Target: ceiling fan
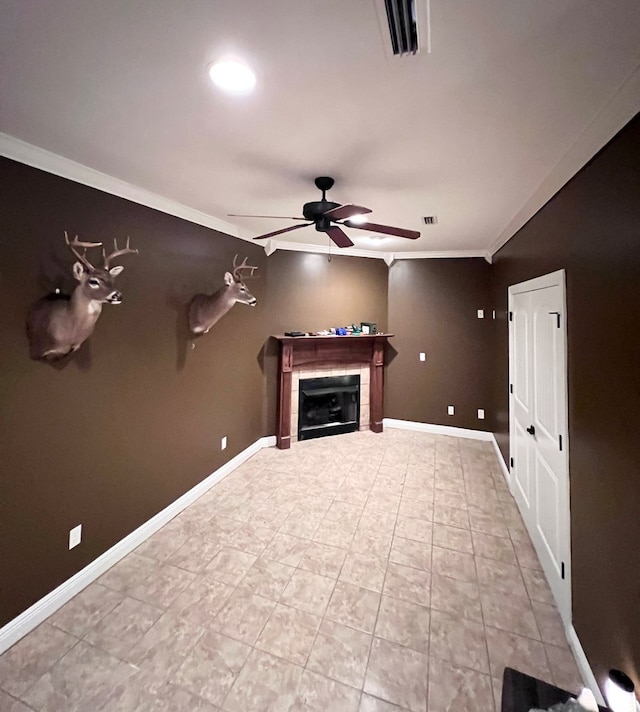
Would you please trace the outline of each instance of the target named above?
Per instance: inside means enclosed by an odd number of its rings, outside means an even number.
[[[322,191],[322,200],[305,203],[302,212],[304,217],[292,217],[230,214],[229,217],[248,217],[285,219],[306,221],[302,224],[294,225],[255,237],[256,240],[264,239],[295,230],[314,225],[317,231],[326,233],[337,246],[342,248],[354,245],[352,241],[342,229],[341,225],[357,229],[411,239],[417,239],[421,234],[417,231],[367,222],[357,223],[352,220],[357,217],[373,212],[368,208],[351,204],[341,205],[326,199],[326,193],[334,184],[334,179],[330,177],[316,177],[315,182],[316,187]]]

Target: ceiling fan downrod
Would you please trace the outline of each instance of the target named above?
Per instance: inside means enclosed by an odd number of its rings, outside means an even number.
[[[322,202],[326,201],[326,192],[331,189],[335,182],[333,178],[326,176],[323,176],[315,178],[315,184],[318,189],[322,191]]]

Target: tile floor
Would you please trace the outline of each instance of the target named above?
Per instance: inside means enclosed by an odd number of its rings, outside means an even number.
[[[0,711],[5,712],[193,711],[426,712],[499,712],[500,680],[506,664],[575,691],[582,685],[547,585],[490,443],[395,430],[375,435],[368,431],[301,443],[286,451],[263,449],[95,582],[0,658]]]

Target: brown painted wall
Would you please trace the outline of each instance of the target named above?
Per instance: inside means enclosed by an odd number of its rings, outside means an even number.
[[[489,283],[490,265],[482,258],[463,259],[403,260],[393,263],[389,273],[389,330],[397,335],[389,341],[397,353],[391,360],[386,372],[385,417],[490,431],[493,425],[492,414],[493,396],[491,391],[492,345],[495,323],[491,318]],[[485,409],[486,420],[477,420],[477,408]],[[447,405],[455,405],[455,416],[447,415]],[[477,309],[485,309],[485,319],[477,319]],[[420,351],[426,352],[426,362],[419,362]]]
[[[638,453],[633,440],[638,425],[640,277],[640,123],[637,118],[496,255],[493,267],[480,259],[397,261],[390,270],[379,260],[279,252],[266,259],[261,248],[12,162],[1,160],[0,253],[0,554],[0,625],[6,623],[259,437],[274,432],[276,348],[267,335],[292,329],[309,330],[369,320],[394,333],[386,379],[386,417],[494,430],[506,456],[508,447],[506,286],[564,267],[568,284],[570,448],[575,629],[598,675],[611,666],[623,667],[640,685],[640,584]],[[71,262],[61,240],[64,229],[95,240],[129,235],[142,254],[122,259],[127,269],[118,279],[125,303],[105,308],[90,343],[62,370],[28,360],[24,321],[29,304],[67,277]],[[184,304],[194,291],[217,289],[237,250],[260,266],[260,278],[249,283],[260,303],[253,309],[238,305],[191,352],[183,329]],[[82,522],[84,544],[67,552],[68,530]],[[219,437],[229,435],[229,450],[219,452]],[[486,421],[475,418],[478,406],[487,409]],[[445,415],[449,403],[457,405],[455,417]],[[420,350],[427,352],[427,363],[417,361]],[[487,310],[484,321],[476,318],[478,308]],[[499,320],[487,318],[496,307]]]
[[[266,256],[258,247],[5,159],[0,162],[1,207],[0,213],[0,470],[0,625],[7,622],[263,435],[262,415],[256,397],[263,385],[259,357],[266,335],[265,278],[249,283],[259,302],[255,308],[237,304],[193,350],[189,349],[183,323],[184,305],[195,291],[217,289],[237,250],[266,274]],[[69,286],[72,259],[62,240],[64,229],[89,240],[123,239],[128,235],[141,254],[122,258],[125,271],[116,280],[125,297],[121,306],[105,306],[91,339],[64,369],[29,360],[24,327],[28,308],[35,299],[59,285]],[[69,529],[83,523],[83,543],[70,552],[67,547]],[[228,434],[229,448],[220,453],[220,437]]]
[[[368,321],[376,323],[380,331],[387,328],[387,266],[382,260],[334,255],[329,262],[327,255],[278,251],[269,257],[267,294],[269,334],[280,334],[291,330],[314,331]],[[264,395],[265,433],[275,434],[276,426],[278,345],[272,339],[265,347],[265,391]]]
[[[600,682],[610,666],[625,670],[640,688],[640,451],[637,444],[640,418],[640,115],[619,134],[495,255],[492,273],[494,302],[503,317],[498,327],[496,384],[497,406],[500,416],[497,434],[504,452],[508,455],[508,330],[504,314],[507,307],[507,286],[562,268],[567,270],[567,302],[570,468],[574,627]]]
[[[0,399],[0,626],[5,624],[260,437],[275,432],[275,374],[277,356],[268,335],[292,329],[313,330],[367,320],[387,326],[387,268],[383,261],[357,258],[278,252],[267,260],[262,248],[13,162],[0,159],[0,302],[1,366]],[[123,305],[105,306],[92,337],[63,369],[29,360],[24,326],[28,308],[38,297],[55,288],[72,289],[71,256],[63,242],[64,229],[92,242],[129,236],[141,255],[122,258],[126,270],[116,281],[124,296]],[[185,307],[193,293],[218,289],[236,251],[259,266],[258,278],[247,283],[259,302],[254,309],[239,304],[191,349],[185,329]],[[67,550],[68,530],[82,522],[84,542],[72,551]],[[229,437],[229,448],[222,454],[218,445],[223,434]]]

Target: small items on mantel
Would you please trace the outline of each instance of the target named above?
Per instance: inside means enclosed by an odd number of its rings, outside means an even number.
[[[353,324],[349,326],[341,327],[333,327],[329,329],[313,332],[291,331],[285,332],[285,336],[293,337],[312,336],[348,336],[371,335],[377,334],[377,324],[370,322],[362,322],[360,326]]]

